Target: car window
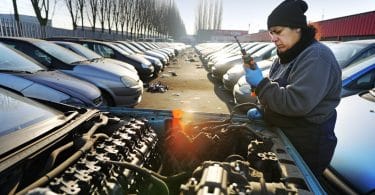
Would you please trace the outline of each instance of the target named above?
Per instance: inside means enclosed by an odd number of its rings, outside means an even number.
[[[84,46],[76,44],[73,44],[66,47],[71,47],[73,48],[80,53],[85,57],[89,59],[96,59],[101,58],[103,57],[93,51]]]
[[[52,58],[50,57],[42,51],[38,49],[34,49],[36,50],[32,50],[27,53],[30,54],[43,64],[46,65],[51,65],[52,63]]]
[[[35,72],[43,69],[42,67],[20,54],[2,44],[0,44],[0,54],[1,52],[0,59],[0,70],[5,70],[24,71]]]
[[[359,61],[362,59],[363,59],[375,54],[375,48],[370,48],[372,49],[369,49],[357,57],[352,63]]]
[[[352,82],[347,88],[353,90],[369,90],[373,88],[374,88],[375,76],[375,69],[371,71],[360,77]]]
[[[143,52],[139,50],[139,49],[128,43],[124,43],[126,46],[135,52],[140,53],[141,53]]]
[[[82,43],[83,46],[87,48],[91,48],[92,44],[86,43]]]
[[[49,108],[27,98],[22,97],[14,94],[1,88],[0,89],[0,111],[1,109],[0,116],[0,136],[8,134],[12,132],[20,130],[26,127],[29,127],[42,121],[50,118],[54,116],[59,116],[64,114],[60,112]]]
[[[45,52],[66,64],[71,64],[75,62],[86,61],[87,59],[65,48],[54,43],[53,43],[46,41],[37,41],[33,43]]]
[[[337,60],[341,68],[344,68],[347,64],[350,59],[359,52],[367,46],[363,44],[346,43],[344,42],[336,44],[328,44],[327,46],[331,49]]]
[[[113,49],[110,48],[106,46],[99,44],[93,44],[93,50],[97,53],[106,58],[113,58],[115,54],[113,50]]]
[[[366,58],[362,59],[355,63],[353,63],[346,67],[342,69],[342,78],[343,80],[348,78],[352,77],[362,71],[366,69],[369,69],[374,63],[375,65],[375,55],[373,55]]]
[[[23,52],[24,53],[37,61],[42,64],[46,66],[50,66],[52,62],[52,59],[44,52],[36,47],[26,43],[13,42],[15,43],[13,43],[16,49]]]
[[[114,43],[115,45],[122,49],[127,53],[129,54],[127,55],[133,55],[134,53],[134,52],[130,50],[130,49],[123,45],[119,43]]]
[[[266,54],[267,55],[263,57],[266,57],[262,59],[266,59],[270,57],[270,54],[272,50],[270,49],[275,47],[275,45],[273,44],[268,44],[268,45],[260,49],[251,55],[255,56],[253,57],[258,56],[262,56]]]
[[[247,53],[251,54],[252,55],[259,50],[267,46],[267,44],[259,44],[255,46],[248,50]]]
[[[127,53],[127,51],[123,50],[120,46],[116,44],[112,44],[112,47],[116,48],[116,51],[126,56],[129,55],[131,54]]]

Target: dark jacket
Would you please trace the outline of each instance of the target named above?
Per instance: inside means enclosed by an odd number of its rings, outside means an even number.
[[[282,65],[277,59],[271,67],[269,77],[262,80],[256,88],[256,93],[262,105],[276,113],[291,118],[298,118],[303,117],[308,121],[314,123],[322,123],[333,115],[336,107],[339,103],[341,90],[341,70],[333,54],[329,48],[321,43],[315,41],[301,52],[297,57],[290,62]],[[288,74],[285,87],[280,87],[278,82],[272,82],[284,76]]]

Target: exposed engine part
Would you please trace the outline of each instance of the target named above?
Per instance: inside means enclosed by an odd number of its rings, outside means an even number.
[[[29,159],[26,164],[13,168],[18,171],[32,167],[36,170],[17,175],[15,171],[9,171],[8,177],[1,177],[1,185],[19,194],[156,194],[298,194],[312,194],[298,169],[282,146],[270,136],[257,132],[246,124],[232,122],[231,119],[219,121],[208,121],[200,123],[191,123],[183,126],[176,121],[172,120],[164,122],[166,132],[156,131],[146,119],[127,116],[120,119],[106,114],[98,114],[75,128],[55,146],[47,149]],[[11,179],[18,181],[8,183]],[[173,126],[169,123],[178,124]]]
[[[157,93],[155,92],[163,93],[167,91],[168,91],[168,86],[163,84],[159,81],[154,83],[149,84],[147,91],[148,92]]]
[[[197,194],[201,195],[220,194],[289,194],[310,193],[306,190],[302,189],[297,189],[294,185],[290,185],[286,182],[277,182],[269,183],[264,180],[262,176],[262,172],[257,171],[251,167],[250,162],[241,161],[237,160],[232,162],[224,162],[206,161],[194,171],[193,176],[186,184],[181,185],[181,194],[188,195],[193,195]]]
[[[168,166],[168,170],[179,171],[193,169],[198,166],[193,173],[191,178],[180,189],[182,194],[275,194],[287,194],[310,193],[306,184],[300,175],[297,177],[288,171],[294,170],[295,166],[288,158],[285,158],[285,153],[283,149],[278,149],[279,146],[275,145],[271,138],[256,132],[245,124],[235,124],[228,120],[221,121],[211,121],[204,123],[188,126],[182,130],[180,129],[172,129],[165,140],[165,145],[164,149],[166,156],[164,163]]]
[[[222,121],[212,121],[205,123],[188,126],[184,129],[176,129],[169,131],[164,141],[164,149],[166,156],[168,166],[170,171],[175,172],[183,171],[185,168],[192,169],[198,166],[204,161],[211,160],[220,161],[233,154],[237,154],[246,158],[248,151],[248,146],[251,140],[258,139],[265,139],[254,133],[248,126],[241,124],[234,124],[228,120]]]
[[[132,119],[126,123],[121,125],[117,124],[116,127],[106,128],[99,129],[101,131],[108,132],[112,132],[110,138],[109,136],[104,139],[97,139],[92,148],[84,155],[68,167],[57,177],[52,178],[44,188],[38,189],[45,193],[50,192],[61,194],[125,194],[137,192],[138,188],[137,185],[142,179],[137,173],[131,170],[105,162],[106,161],[126,162],[141,167],[154,168],[157,161],[156,144],[158,140],[157,136],[153,129],[148,126],[147,120],[142,119],[140,120]]]

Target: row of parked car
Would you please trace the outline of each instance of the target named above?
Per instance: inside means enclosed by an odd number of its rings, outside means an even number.
[[[334,155],[329,168],[325,171],[323,183],[332,194],[370,194],[375,192],[375,172],[373,166],[375,163],[375,144],[374,146],[375,135],[374,131],[375,109],[375,40],[356,40],[358,41],[336,42],[324,42],[332,51],[342,69],[342,99],[340,104],[337,109],[338,114],[335,131],[338,141]],[[257,98],[250,95],[251,91],[250,85],[246,82],[242,66],[240,51],[236,43],[205,43],[200,44],[195,47],[202,60],[207,66],[213,77],[223,82],[225,89],[232,91],[236,103],[255,102]],[[267,75],[274,60],[278,60],[273,43],[243,43],[245,49],[248,53],[252,54],[259,67],[263,70],[263,75]]]
[[[324,42],[333,52],[336,57],[343,72],[343,83],[342,96],[344,97],[358,93],[359,91],[371,89],[374,85],[374,68],[375,40],[361,40],[359,41],[337,42]],[[232,92],[236,103],[254,102],[256,99],[250,96],[250,87],[245,80],[244,73],[242,66],[242,61],[238,45],[234,43],[218,44],[209,43],[197,45],[196,47],[201,56],[201,58],[206,65],[212,76],[223,83],[224,88]],[[274,60],[277,60],[276,49],[273,43],[245,43],[243,48],[254,57],[254,60],[263,71],[263,75],[267,75]]]
[[[49,101],[79,106],[91,107],[108,106],[120,106],[133,107],[141,101],[143,92],[143,83],[155,78],[179,53],[187,47],[184,43],[164,43],[130,42],[121,41],[111,42],[73,38],[52,38],[45,40],[15,37],[0,37],[0,86],[14,91],[24,96]]]

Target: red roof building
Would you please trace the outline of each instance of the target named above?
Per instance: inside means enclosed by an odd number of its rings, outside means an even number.
[[[368,12],[337,18],[312,23],[318,30],[319,35],[322,40],[336,40],[341,41],[346,40],[375,38],[375,11],[371,11],[373,12]]]

